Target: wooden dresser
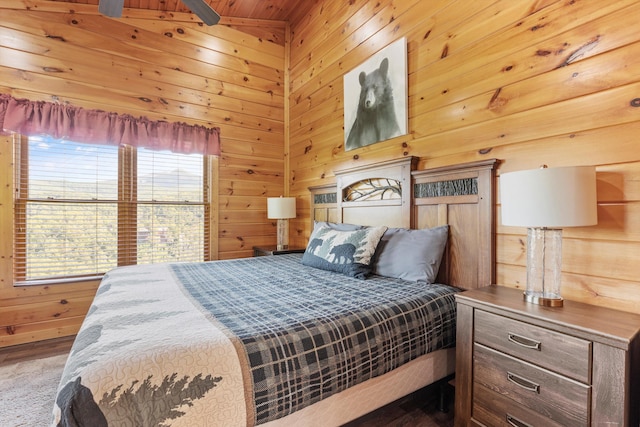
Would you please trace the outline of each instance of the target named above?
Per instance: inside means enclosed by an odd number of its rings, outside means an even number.
[[[568,301],[559,309],[523,302],[522,291],[498,286],[491,286],[457,294],[457,329],[455,419],[455,426],[504,426],[521,427],[590,426],[619,426],[638,427],[640,420],[640,315]]]

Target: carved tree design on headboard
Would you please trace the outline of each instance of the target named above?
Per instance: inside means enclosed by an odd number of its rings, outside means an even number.
[[[313,194],[314,198],[314,204],[318,205],[321,204],[335,204],[337,201],[337,196],[335,191],[331,191],[333,192],[325,193],[321,193]]]
[[[417,184],[414,185],[414,196],[417,198],[439,197],[450,196],[473,195],[478,194],[478,185],[477,178],[466,178],[462,179],[458,179],[434,182],[430,182]]]
[[[344,189],[343,201],[385,200],[392,199],[397,199],[401,198],[401,184],[398,180],[383,178],[376,178],[372,179],[366,179],[355,183]]]

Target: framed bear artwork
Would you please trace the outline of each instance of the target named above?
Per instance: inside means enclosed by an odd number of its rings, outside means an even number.
[[[406,38],[402,38],[373,55],[365,62],[348,73],[344,77],[344,143],[345,151],[351,150],[386,140],[398,136],[406,134],[408,126],[407,107],[408,100],[407,91],[407,51]]]

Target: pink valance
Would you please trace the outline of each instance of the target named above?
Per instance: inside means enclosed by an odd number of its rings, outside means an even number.
[[[163,121],[152,121],[145,117],[136,117],[97,110],[93,110],[41,101],[31,101],[24,99],[17,99],[5,94],[0,94],[0,128],[4,133],[15,132],[29,136],[44,135],[59,139],[67,139],[75,142],[99,144],[119,145],[123,144],[158,150],[169,150],[173,152],[187,154],[196,153],[210,155],[220,155],[220,129],[216,127],[211,128],[183,123],[171,123]]]

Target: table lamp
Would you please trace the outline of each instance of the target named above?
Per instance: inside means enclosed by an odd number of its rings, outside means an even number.
[[[595,167],[589,166],[563,167],[549,168],[545,166],[538,169],[505,173],[500,175],[502,225],[528,227],[527,240],[527,281],[523,299],[529,302],[558,308],[564,304],[561,295],[562,228],[593,225],[597,224],[597,204]]]
[[[288,248],[289,234],[288,218],[296,218],[296,201],[295,197],[280,197],[267,198],[267,209],[268,219],[277,219],[277,250],[283,250]]]

